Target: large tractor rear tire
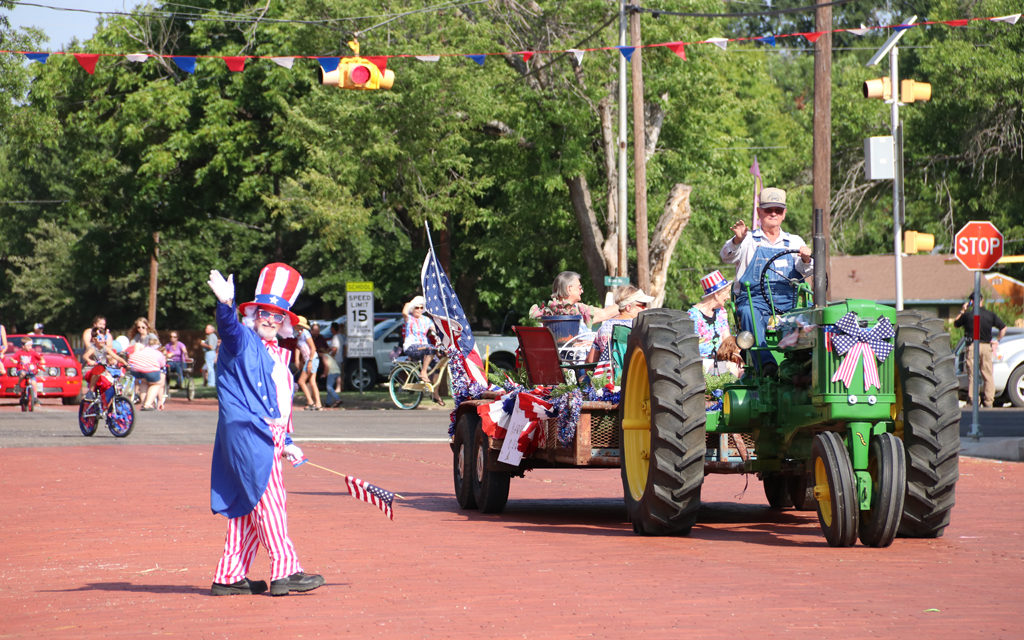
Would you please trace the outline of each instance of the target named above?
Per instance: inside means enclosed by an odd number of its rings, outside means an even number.
[[[851,547],[857,539],[859,517],[854,471],[847,451],[840,436],[834,432],[823,432],[815,436],[812,447],[812,455],[818,516],[822,531],[829,545],[835,547]]]
[[[960,447],[959,425],[961,416],[957,396],[958,381],[948,336],[942,320],[925,316],[913,311],[898,312],[894,355],[896,359],[896,402],[893,408],[895,435],[903,440],[907,462],[907,489],[899,535],[906,537],[934,538],[941,536],[949,522],[951,511],[955,503],[955,486],[958,479],[958,455]]]
[[[664,309],[643,311],[636,319],[629,338],[622,380],[623,397],[620,406],[621,473],[627,511],[636,533],[650,535],[687,535],[696,521],[704,473],[705,451],[705,384],[697,340],[692,321],[685,313]]]

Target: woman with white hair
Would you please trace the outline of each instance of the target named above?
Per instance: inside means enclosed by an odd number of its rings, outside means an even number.
[[[405,321],[404,332],[403,353],[411,359],[421,361],[421,379],[432,385],[432,397],[434,402],[439,405],[444,404],[437,390],[433,388],[434,381],[430,380],[428,373],[433,358],[434,348],[430,343],[428,335],[433,329],[433,324],[431,320],[423,315],[425,311],[425,298],[421,296],[416,296],[403,306],[402,314]]]
[[[619,288],[615,295],[616,315],[604,321],[599,328],[587,359],[588,362],[612,362],[611,345],[612,336],[615,325],[632,326],[634,319],[655,299],[642,290],[632,285],[626,285]]]
[[[537,318],[553,315],[578,315],[582,317],[582,330],[589,330],[590,326],[596,323],[605,321],[618,313],[618,306],[613,304],[602,308],[589,305],[582,302],[583,287],[580,274],[572,271],[563,271],[557,275],[552,284],[552,294],[550,300],[543,306],[533,305],[529,312],[530,317]]]

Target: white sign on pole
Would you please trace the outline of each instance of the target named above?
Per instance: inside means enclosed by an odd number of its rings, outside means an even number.
[[[372,282],[347,282],[346,287],[346,319],[347,357],[352,358],[373,357],[374,298]]]

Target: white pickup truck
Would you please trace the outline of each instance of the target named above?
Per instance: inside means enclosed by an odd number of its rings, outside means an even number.
[[[378,382],[385,380],[392,370],[392,351],[399,345],[402,326],[402,320],[398,318],[391,318],[376,324],[374,328],[374,358],[350,358],[345,361],[345,383],[347,388],[358,390],[368,389]],[[476,345],[482,357],[489,353],[490,366],[510,370],[515,368],[515,354],[519,341],[513,336],[493,335],[481,332],[473,332]]]

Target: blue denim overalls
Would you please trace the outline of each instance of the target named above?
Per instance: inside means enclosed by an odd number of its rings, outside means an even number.
[[[755,253],[739,281],[741,290],[735,297],[736,310],[741,330],[751,331],[756,337],[756,346],[765,346],[765,332],[771,312],[767,302],[761,292],[760,276],[770,258],[781,251],[790,249],[789,238],[783,240],[783,248],[766,246],[758,246]],[[788,277],[802,279],[802,275],[796,269],[797,254],[788,254],[776,260],[773,268],[765,276],[769,284],[771,297],[776,313],[792,310],[796,304],[797,291],[778,274],[784,274]],[[760,352],[760,362],[765,363],[772,359],[768,352]],[[755,242],[760,242],[764,237],[760,230],[752,231]],[[753,303],[753,318],[751,315],[750,302]],[[747,292],[748,283],[750,288],[749,299]]]

